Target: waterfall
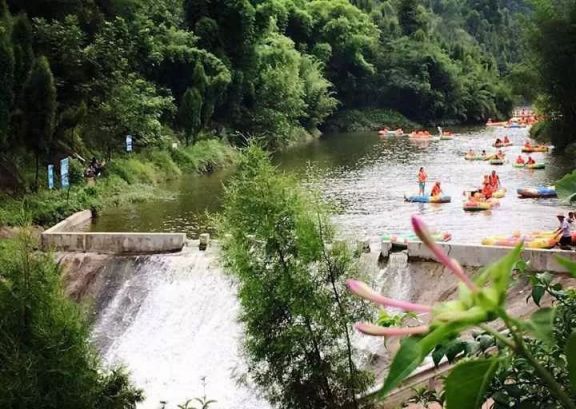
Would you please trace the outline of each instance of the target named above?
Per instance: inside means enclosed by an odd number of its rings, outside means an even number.
[[[242,328],[238,321],[239,305],[234,284],[223,272],[217,262],[214,249],[203,252],[187,247],[182,254],[141,257],[131,261],[135,269],[129,273],[119,268],[119,274],[126,273],[125,280],[116,287],[98,314],[93,331],[93,341],[100,351],[105,363],[111,365],[122,364],[130,369],[132,379],[137,386],[145,390],[146,400],[140,407],[144,409],[158,409],[161,401],[168,401],[167,408],[173,408],[189,399],[203,395],[201,378],[206,377],[208,398],[217,400],[216,408],[255,409],[266,409],[271,407],[266,401],[259,399],[255,391],[239,381],[246,369],[240,355]]]

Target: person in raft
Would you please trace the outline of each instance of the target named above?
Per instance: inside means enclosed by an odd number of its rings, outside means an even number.
[[[534,159],[530,156],[529,156],[526,163],[527,165],[531,165],[536,163]]]
[[[481,155],[484,159],[486,156],[486,151],[484,150],[483,149]]]
[[[509,137],[507,136],[505,136],[503,141],[505,144],[509,144],[510,142]]]
[[[497,138],[495,142],[495,145],[500,145],[502,144],[502,140],[499,138]]]
[[[516,160],[516,164],[524,165],[525,163],[525,162],[522,156],[520,155],[519,155]]]
[[[571,234],[571,227],[569,222],[563,214],[558,214],[557,217],[560,223],[560,225],[556,231],[556,232],[560,234],[560,239],[559,243],[560,247],[564,249],[568,248],[569,250],[572,241]]]
[[[492,197],[493,191],[493,190],[489,182],[485,180],[484,183],[482,190],[482,194],[485,199],[489,199]]]
[[[473,149],[470,149],[467,154],[467,156],[471,157],[475,157],[476,155]]]
[[[422,166],[419,170],[418,174],[419,194],[422,197],[425,193],[425,186],[427,179],[427,175]]]
[[[505,155],[502,150],[498,150],[497,154],[496,155],[497,159],[503,160],[505,157]]]
[[[531,143],[528,141],[527,140],[524,144],[524,148],[531,149],[532,147]]]
[[[431,196],[434,197],[440,196],[442,193],[441,185],[439,181],[436,181],[433,186],[432,190],[431,191]]]
[[[490,176],[489,177],[489,181],[491,188],[495,191],[497,191],[501,186],[500,178],[499,177],[496,173],[497,172],[493,170]]]

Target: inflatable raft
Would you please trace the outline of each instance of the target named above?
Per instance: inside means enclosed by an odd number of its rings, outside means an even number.
[[[544,145],[534,145],[536,146],[527,147],[523,146],[522,148],[522,152],[525,153],[543,152],[547,152],[549,151],[549,147]]]
[[[555,247],[559,241],[559,235],[552,232],[534,232],[526,235],[522,235],[518,233],[511,236],[496,235],[487,237],[482,240],[482,245],[492,246],[515,247],[523,241],[525,248],[548,249]]]
[[[496,206],[499,203],[497,199],[489,199],[486,201],[481,201],[469,200],[464,203],[463,207],[464,211],[474,212],[475,211],[482,211],[489,210]]]
[[[508,147],[513,145],[513,143],[509,142],[507,143],[499,143],[501,144],[493,143],[492,145],[493,147],[498,148]]]
[[[513,165],[513,167],[518,168],[523,168],[527,165],[524,163],[516,163],[516,161]]]
[[[488,162],[492,165],[502,165],[504,164],[504,160],[502,159],[492,159]]]
[[[549,198],[557,196],[554,186],[540,186],[542,187],[528,188],[523,188],[517,189],[518,195],[523,198]]]
[[[466,154],[464,157],[465,160],[474,161],[482,161],[486,159],[479,155],[472,155]]]
[[[385,137],[404,136],[405,135],[404,131],[402,129],[390,130],[389,130],[385,128],[381,130],[378,133],[380,136]]]
[[[545,169],[545,164],[543,163],[536,163],[532,164],[527,164],[526,163],[525,168],[530,169]]]
[[[451,197],[449,196],[444,195],[440,196],[420,195],[413,195],[409,196],[405,196],[405,201],[409,202],[426,203],[450,203],[451,201]]]
[[[506,193],[507,193],[507,189],[505,188],[501,188],[492,194],[492,197],[498,199],[505,197]]]
[[[382,241],[389,241],[393,244],[399,246],[406,246],[407,242],[420,241],[416,234],[412,232],[405,232],[407,233],[393,234],[386,234],[382,236]],[[434,241],[439,242],[445,242],[450,241],[452,237],[450,233],[446,232],[432,232],[431,234]]]

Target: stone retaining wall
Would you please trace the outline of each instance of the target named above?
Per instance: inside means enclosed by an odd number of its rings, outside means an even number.
[[[64,252],[87,252],[109,254],[148,254],[176,252],[181,251],[186,241],[185,233],[132,233],[124,232],[118,233],[102,232],[77,232],[73,230],[79,226],[88,222],[92,217],[92,213],[88,211],[83,211],[75,214],[42,233],[42,246],[44,250]]]

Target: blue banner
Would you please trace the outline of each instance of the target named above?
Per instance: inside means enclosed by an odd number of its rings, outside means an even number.
[[[69,186],[69,159],[68,157],[64,159],[63,158],[60,162],[61,180],[61,185],[63,189],[68,188]]]
[[[53,164],[49,164],[48,167],[48,187],[50,190],[54,189],[54,166]]]
[[[126,138],[126,151],[128,152],[132,152],[133,148],[132,143],[132,137],[131,135],[127,135]]]

